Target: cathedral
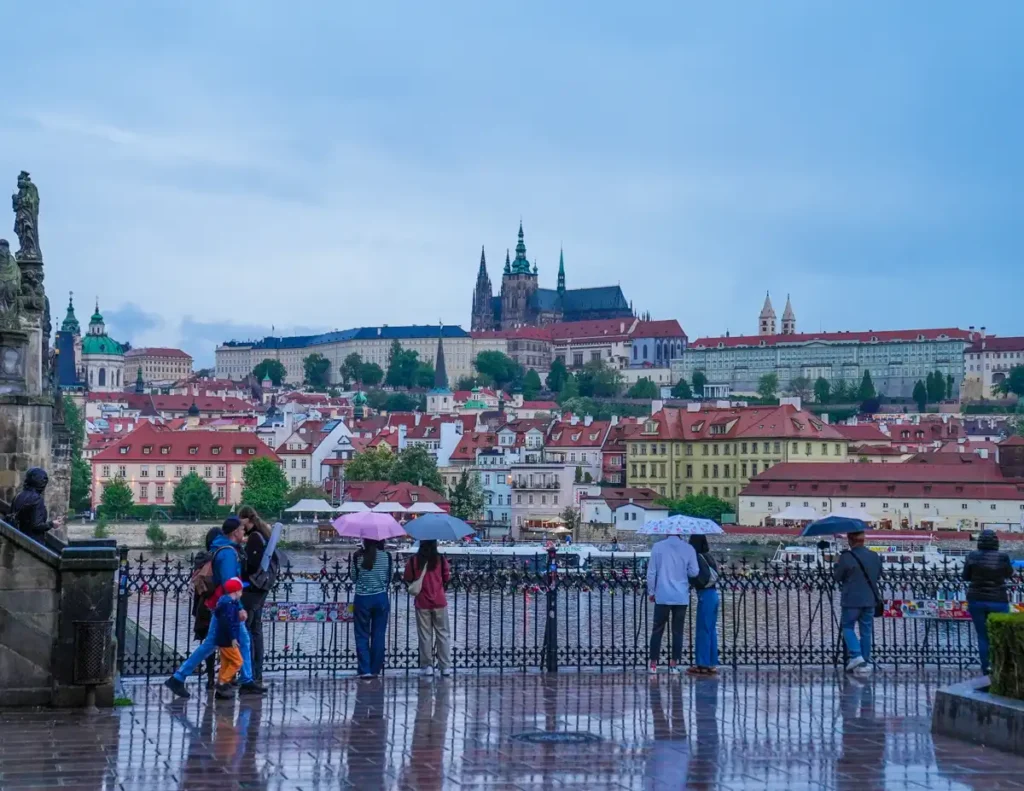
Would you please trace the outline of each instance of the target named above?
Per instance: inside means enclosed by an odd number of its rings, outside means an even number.
[[[542,326],[558,322],[621,318],[631,318],[634,312],[618,286],[609,286],[567,290],[564,263],[564,255],[560,254],[557,289],[539,288],[536,262],[532,267],[527,259],[522,224],[520,223],[514,261],[507,251],[499,296],[494,296],[483,249],[472,303],[471,330],[505,330],[525,326]]]

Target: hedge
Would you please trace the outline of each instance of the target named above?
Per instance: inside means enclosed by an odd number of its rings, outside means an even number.
[[[1011,614],[990,614],[987,623],[990,645],[991,681],[990,692],[1007,697],[1024,700],[1024,612]]]
[[[172,504],[148,505],[136,504],[132,506],[130,510],[120,516],[106,515],[109,521],[141,521],[148,522],[155,516],[158,521],[167,521],[168,519],[180,521],[193,521],[194,517],[187,514],[179,514],[174,511]],[[218,505],[214,515],[202,521],[215,520],[223,520],[234,510],[232,505]],[[97,518],[106,514],[104,508],[101,504],[96,511]]]

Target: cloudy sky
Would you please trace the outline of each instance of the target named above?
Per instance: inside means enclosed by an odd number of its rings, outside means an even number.
[[[495,283],[522,216],[530,258],[538,261],[542,285],[554,287],[559,246],[564,245],[569,287],[620,283],[636,309],[679,319],[689,336],[752,332],[767,289],[780,312],[789,291],[803,330],[982,325],[1001,334],[1024,333],[1020,301],[1024,244],[1024,50],[1020,47],[1024,2],[993,0],[975,7],[951,0],[846,2],[535,2],[499,3],[177,2],[96,0],[77,4],[8,4],[4,15],[6,75],[0,106],[0,175],[13,189],[18,169],[29,169],[40,189],[47,288],[59,319],[72,289],[83,319],[97,294],[114,337],[138,345],[180,345],[208,364],[216,342],[229,338],[385,323],[467,323],[481,244]]]

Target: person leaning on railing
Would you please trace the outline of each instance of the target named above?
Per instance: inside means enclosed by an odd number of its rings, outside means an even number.
[[[392,556],[385,549],[385,542],[365,539],[362,548],[353,553],[351,560],[351,575],[355,585],[353,601],[354,617],[353,629],[356,645],[358,672],[360,678],[366,680],[383,675],[385,658],[386,628],[390,609],[389,588],[392,577]]]
[[[968,554],[962,573],[963,579],[969,583],[967,594],[968,607],[977,635],[980,661],[984,675],[989,673],[989,642],[987,632],[987,618],[990,613],[1009,613],[1009,600],[1006,581],[1015,574],[1009,555],[999,550],[999,538],[993,530],[985,529],[979,536],[976,549]]]

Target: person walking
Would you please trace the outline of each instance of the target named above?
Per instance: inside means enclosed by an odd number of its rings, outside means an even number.
[[[224,585],[229,579],[240,576],[241,566],[238,549],[245,535],[238,517],[230,516],[223,523],[220,536],[215,537],[211,544],[213,556],[211,563],[213,593],[206,601],[206,606],[213,609],[224,592]],[[190,698],[185,682],[199,667],[202,662],[212,656],[216,652],[217,616],[213,614],[205,640],[164,683],[177,697]],[[247,617],[244,610],[240,616],[239,645],[243,661],[242,666],[240,690],[241,694],[264,694],[267,688],[254,680],[252,673],[250,636],[245,624]]]
[[[849,549],[842,552],[834,568],[834,578],[841,588],[841,629],[849,657],[845,671],[866,674],[871,672],[871,653],[873,633],[873,619],[882,602],[877,586],[882,570],[882,562],[878,554],[866,548],[864,532],[853,532],[848,534]]]
[[[240,578],[235,577],[227,580],[223,586],[224,593],[218,600],[214,613],[216,617],[216,631],[215,640],[220,661],[220,669],[216,697],[221,698],[234,698],[234,689],[232,682],[242,666],[242,657],[240,651],[240,639],[243,583]]]
[[[687,671],[693,675],[707,676],[716,675],[719,658],[717,642],[717,618],[720,600],[717,585],[719,575],[717,564],[711,554],[707,538],[703,535],[692,535],[688,541],[696,552],[700,571],[698,576],[690,581],[691,585],[697,592],[697,602],[695,644],[695,664]]]
[[[208,634],[212,616],[212,612],[206,605],[206,596],[194,592],[192,608],[193,624],[193,638],[201,644],[206,640]],[[207,533],[205,540],[205,551],[196,556],[193,563],[193,572],[197,571],[212,560],[212,545],[217,536],[222,534],[221,528],[213,527]],[[205,661],[205,672],[207,679],[207,688],[211,690],[216,689],[215,662],[215,655],[211,654]]]
[[[261,573],[261,563],[271,535],[271,529],[259,516],[252,506],[244,505],[239,509],[238,516],[246,537],[243,550],[244,560],[242,570],[242,578],[246,585],[242,597],[242,605],[248,615],[247,626],[251,637],[253,678],[262,684],[264,658],[265,652],[262,613],[265,602],[270,591],[276,583],[279,564],[273,558],[266,573]]]
[[[693,547],[679,535],[674,535],[657,542],[652,548],[647,570],[647,588],[650,601],[655,603],[649,650],[649,670],[652,675],[657,673],[662,637],[671,617],[670,672],[678,672],[681,658],[686,611],[689,601],[689,578],[699,576],[699,566],[696,553]]]
[[[1009,613],[1009,600],[1006,582],[1015,573],[1008,554],[999,551],[999,539],[994,530],[987,529],[982,531],[977,540],[977,548],[967,555],[961,577],[969,583],[967,594],[968,608],[977,634],[979,655],[982,671],[986,676],[989,672],[989,643],[987,631],[987,618],[990,613]]]
[[[354,633],[356,645],[359,678],[368,679],[383,675],[387,621],[390,609],[389,587],[392,576],[392,557],[385,549],[385,542],[368,540],[363,540],[363,547],[352,555],[351,572],[355,584],[354,607]]]
[[[410,584],[410,592],[415,592],[415,604],[418,639],[419,661],[422,676],[433,676],[435,659],[438,669],[442,676],[451,676],[451,665],[449,627],[445,589],[451,577],[449,561],[437,550],[437,540],[421,540],[416,554],[408,559],[402,580]]]

